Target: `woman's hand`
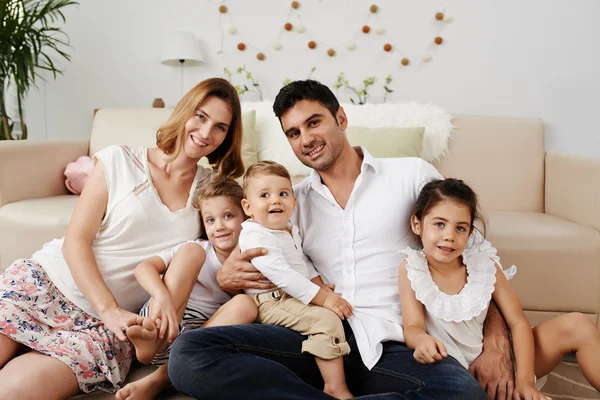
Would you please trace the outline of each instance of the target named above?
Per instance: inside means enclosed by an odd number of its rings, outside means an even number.
[[[241,253],[237,245],[217,273],[217,281],[222,290],[232,295],[234,295],[245,289],[256,289],[267,290],[275,287],[271,282],[260,282],[267,279],[249,262],[252,258],[261,256],[267,254],[267,250],[260,248],[249,249]]]
[[[338,295],[332,292],[328,291],[325,299],[323,303],[323,307],[329,309],[338,315],[340,319],[349,318],[352,314],[352,306],[345,299]]]
[[[158,297],[152,299],[152,306],[153,312],[149,317],[155,322],[157,327],[159,330],[159,339],[164,339],[167,334],[167,340],[170,344],[176,339],[179,334],[179,319],[173,305],[171,297],[167,291],[166,293]]]
[[[447,351],[444,344],[437,339],[427,334],[422,334],[419,338],[415,340],[415,349],[413,357],[420,363],[425,364],[432,364],[442,360],[443,358],[447,357]]]
[[[126,341],[127,339],[125,334],[125,330],[134,323],[138,315],[130,312],[119,307],[113,307],[99,313],[100,318],[106,328],[114,333],[120,341]]]

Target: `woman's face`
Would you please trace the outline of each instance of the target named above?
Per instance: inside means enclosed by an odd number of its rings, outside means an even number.
[[[219,147],[227,136],[232,119],[232,112],[229,104],[217,97],[213,96],[209,96],[200,104],[192,117],[185,123],[185,139],[183,148],[184,152],[189,158],[198,159],[207,156]]]

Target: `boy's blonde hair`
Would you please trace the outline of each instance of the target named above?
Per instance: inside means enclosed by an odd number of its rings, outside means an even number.
[[[202,202],[207,199],[223,196],[231,199],[239,207],[241,212],[245,216],[241,203],[244,196],[243,188],[231,177],[218,174],[208,174],[207,176],[199,181],[195,190],[192,202],[193,207],[202,213]],[[200,237],[207,240],[203,218],[201,216],[201,233]]]
[[[277,176],[285,178],[289,180],[291,185],[291,177],[287,169],[282,165],[273,161],[260,161],[251,165],[247,170],[244,176],[243,181],[243,194],[246,198],[248,185],[250,180],[255,177],[260,176]]]

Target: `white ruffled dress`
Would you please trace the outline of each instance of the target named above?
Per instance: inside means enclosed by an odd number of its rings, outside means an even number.
[[[446,294],[440,290],[433,280],[423,251],[409,248],[401,251],[407,261],[406,267],[409,280],[418,300],[426,307],[425,320],[427,333],[443,342],[449,354],[457,360],[466,368],[477,358],[482,351],[483,345],[483,325],[494,289],[496,269],[495,264],[498,260],[495,249],[490,246],[474,246],[465,250],[462,256],[467,269],[467,282],[460,293],[452,295]],[[516,274],[516,266],[504,271],[505,276],[510,280]]]

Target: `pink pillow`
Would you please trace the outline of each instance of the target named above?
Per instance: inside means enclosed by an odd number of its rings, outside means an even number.
[[[70,162],[66,167],[64,174],[66,176],[65,185],[69,191],[75,194],[80,194],[82,191],[86,182],[94,168],[94,162],[89,156],[83,156],[78,158],[75,162]]]

